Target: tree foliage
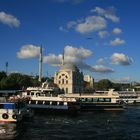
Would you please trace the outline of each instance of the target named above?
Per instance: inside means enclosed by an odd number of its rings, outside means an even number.
[[[96,89],[99,90],[110,90],[108,89],[113,88],[113,84],[110,80],[106,79],[104,79],[100,80],[97,84],[96,82]]]
[[[2,71],[0,73],[0,81],[4,78],[6,78],[7,77],[6,72]]]
[[[26,75],[18,73],[11,73],[10,75],[6,76],[4,76],[4,75],[1,71],[0,76],[1,77],[2,77],[0,80],[0,89],[2,90],[6,90],[4,89],[9,90],[15,89],[13,90],[22,89],[23,87],[25,88],[29,86],[38,86],[40,84],[37,79],[34,78],[28,75]]]

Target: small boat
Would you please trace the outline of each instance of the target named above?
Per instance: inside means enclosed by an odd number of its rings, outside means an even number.
[[[0,103],[0,122],[17,122],[15,123],[22,121],[24,115],[26,111],[24,107],[24,104],[21,102],[17,102],[17,101],[15,102],[4,102]]]
[[[5,93],[1,94],[2,96],[0,98],[0,122],[18,123],[22,121],[27,115],[28,117],[28,113],[29,115],[30,113],[27,107],[26,100],[28,99],[24,98],[23,98],[19,95],[11,95],[12,92],[9,92],[9,90],[5,96]]]

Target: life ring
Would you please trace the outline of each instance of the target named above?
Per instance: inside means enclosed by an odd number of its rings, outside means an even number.
[[[12,115],[13,120],[14,119],[17,119],[17,115],[13,114],[15,115]]]
[[[5,113],[3,114],[2,115],[3,120],[4,119],[8,119],[9,117],[9,115]]]

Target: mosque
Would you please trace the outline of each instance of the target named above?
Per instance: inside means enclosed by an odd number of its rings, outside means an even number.
[[[85,81],[86,83],[88,82],[91,87],[92,89],[93,87],[94,79],[90,76],[88,76],[89,77],[91,78],[87,78],[87,77],[87,75],[84,76],[82,71],[81,73],[80,71],[76,65],[69,63],[64,63],[64,58],[63,56],[62,65],[63,66],[61,66],[59,71],[55,72],[54,78],[54,82],[65,94],[70,93],[68,94],[73,93],[83,93],[84,91],[84,85]]]

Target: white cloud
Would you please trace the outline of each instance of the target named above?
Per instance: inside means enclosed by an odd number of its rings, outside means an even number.
[[[0,22],[11,27],[19,27],[20,26],[20,22],[17,18],[12,15],[6,13],[2,11],[1,13],[0,11]]]
[[[98,34],[100,38],[104,38],[110,34],[106,31],[99,31]]]
[[[105,19],[103,17],[97,16],[89,16],[87,17],[86,17],[85,21],[78,24],[77,23],[76,30],[77,32],[82,33],[82,34],[96,31],[106,28],[107,24]]]
[[[17,52],[17,57],[21,59],[32,58],[38,57],[40,52],[40,47],[38,46],[33,45],[29,44],[30,45],[26,45],[22,46],[19,52]]]
[[[90,50],[83,48],[77,48],[72,46],[68,46],[68,44],[64,49],[64,62],[65,64],[69,63],[77,65],[80,69],[83,69],[88,70],[92,72],[107,73],[114,72],[114,70],[108,67],[101,65],[92,66],[86,63],[85,62],[84,60],[92,55],[92,52]],[[57,55],[53,54],[49,54],[48,56],[44,56],[43,61],[45,63],[47,63],[53,66],[61,66],[62,62],[62,54]]]
[[[129,65],[133,63],[133,59],[122,53],[115,53],[111,56],[110,60],[111,58],[111,63],[117,65]]]
[[[111,68],[103,65],[97,65],[93,66],[93,68],[94,72],[103,73],[110,73],[115,71]]]
[[[125,77],[114,79],[114,82],[121,83],[123,83],[130,82],[131,78],[128,76],[129,77]]]
[[[95,8],[91,10],[91,12],[95,12],[100,15],[103,16],[107,19],[109,19],[114,22],[119,22],[119,16],[118,18],[115,14],[115,8],[114,7],[110,7],[106,9],[101,8],[99,7],[95,7]]]
[[[47,63],[53,66],[60,66],[62,61],[62,54],[57,55],[53,54],[49,54],[48,56],[44,56],[43,58],[43,62],[46,63]]]
[[[64,51],[65,52],[64,55],[65,63],[71,63],[79,65],[83,65],[84,64],[83,60],[91,56],[92,54],[93,53],[89,50],[82,48],[78,48],[71,46],[67,46],[69,45],[65,46]],[[61,64],[62,60],[62,55],[49,54],[49,55],[44,57],[44,62],[47,63],[51,64],[53,66],[59,66]]]
[[[117,35],[118,34],[122,33],[122,30],[119,28],[114,28],[112,32],[112,33]]]
[[[106,64],[105,63],[105,62],[104,58],[101,58],[97,60],[97,64],[100,65]]]
[[[75,27],[76,24],[78,24],[74,21],[69,21],[67,24],[67,28],[69,29]]]
[[[115,46],[121,45],[125,44],[125,40],[118,38],[114,39],[116,40],[111,40],[110,43],[110,45]]]

